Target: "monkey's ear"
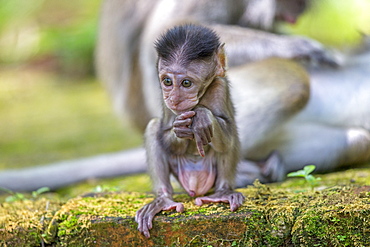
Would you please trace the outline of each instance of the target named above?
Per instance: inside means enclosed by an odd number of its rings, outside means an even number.
[[[226,58],[224,46],[226,44],[222,44],[218,49],[216,53],[217,66],[216,67],[216,76],[223,77],[225,77],[226,71]]]

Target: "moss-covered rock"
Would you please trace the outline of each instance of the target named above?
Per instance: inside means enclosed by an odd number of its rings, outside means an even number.
[[[63,203],[44,198],[33,201],[29,200],[10,203],[2,203],[0,209],[0,244],[4,246],[40,246],[44,243],[57,246],[367,246],[370,241],[370,185],[370,170],[360,169],[321,176],[321,185],[314,190],[307,186],[299,179],[292,179],[280,184],[263,185],[257,182],[253,186],[238,190],[246,196],[246,201],[237,212],[231,212],[226,204],[219,203],[206,205],[200,207],[193,205],[193,199],[183,194],[175,194],[175,200],[184,203],[185,213],[163,212],[155,216],[151,237],[147,239],[137,231],[137,225],[134,219],[135,212],[154,198],[152,194],[134,193],[106,193],[74,198]]]

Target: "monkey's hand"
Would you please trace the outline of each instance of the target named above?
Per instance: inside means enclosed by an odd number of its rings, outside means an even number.
[[[230,205],[230,210],[233,211],[237,210],[242,204],[243,203],[245,198],[241,193],[230,190],[222,190],[217,192],[209,196],[199,197],[195,199],[195,204],[199,206],[203,205],[205,203],[220,202],[229,203]]]
[[[313,65],[328,65],[332,67],[338,67],[340,64],[340,58],[334,52],[327,49],[320,43],[314,40],[308,38],[300,37],[294,37],[284,36],[286,43],[287,49],[291,51],[292,58],[296,58],[306,60]]]
[[[214,119],[213,115],[211,111],[204,107],[199,107],[195,109],[194,110],[196,114],[193,120],[192,126],[191,126],[196,144],[199,154],[203,157],[205,156],[204,147],[203,147],[211,142],[213,135],[213,122],[212,120]]]
[[[149,231],[152,227],[152,223],[154,216],[158,213],[163,210],[169,210],[176,209],[177,212],[182,212],[184,211],[184,207],[182,203],[177,203],[175,202],[171,199],[167,197],[161,196],[163,197],[158,197],[150,203],[144,206],[144,207],[137,211],[135,218],[135,220],[138,224],[138,230],[142,233],[149,239],[150,235]]]
[[[193,132],[190,128],[190,127],[192,123],[193,119],[192,119],[195,114],[195,112],[193,111],[189,111],[179,115],[176,117],[174,122],[173,123],[173,130],[175,134],[178,138],[191,139],[195,138],[194,137]]]

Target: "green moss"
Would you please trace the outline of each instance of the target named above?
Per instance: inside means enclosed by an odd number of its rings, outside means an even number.
[[[284,23],[285,31],[307,36],[317,40],[327,45],[346,47],[357,44],[361,41],[361,34],[370,34],[370,16],[367,14],[370,9],[370,5],[369,1],[347,1],[327,0],[325,1],[313,1],[311,5],[314,7],[303,13],[296,24],[290,24]],[[340,26],[342,28],[336,28]]]
[[[369,217],[370,212],[369,208],[370,198],[367,192],[361,192],[364,188],[369,189],[368,187],[355,187],[339,188],[337,193],[330,193],[330,196],[324,194],[320,199],[319,207],[309,207],[297,218],[292,232],[294,236],[293,243],[307,245],[318,244],[323,246],[327,245],[336,246],[366,246],[363,244],[370,241],[370,230],[368,230],[370,226]]]
[[[328,246],[365,246],[370,240],[370,186],[365,185],[368,179],[363,176],[369,174],[366,169],[362,169],[334,174],[322,175],[322,183],[315,191],[307,187],[299,188],[298,185],[292,185],[296,180],[290,180],[280,184],[263,185],[257,182],[252,186],[238,190],[245,195],[246,199],[242,207],[235,212],[230,212],[229,205],[222,203],[207,204],[199,207],[194,204],[194,199],[184,194],[175,194],[174,199],[184,204],[185,213],[170,211],[162,212],[155,217],[150,240],[143,237],[137,230],[137,224],[134,220],[135,211],[154,199],[153,194],[119,192],[90,194],[90,197],[76,197],[64,203],[57,203],[46,199],[32,200],[1,204],[0,211],[0,240],[10,246],[26,243],[37,246],[42,242],[64,246],[112,246],[116,243],[133,243],[139,246],[263,246]],[[332,186],[331,179],[340,185]],[[51,205],[46,209],[47,200]],[[293,187],[286,187],[289,183]]]
[[[61,208],[61,203],[57,201],[53,201],[44,198],[33,201],[33,200],[18,201],[10,203],[2,203],[0,207],[0,245],[19,246],[39,246],[42,241],[47,242],[49,241],[49,237],[55,233],[52,228],[53,224],[51,224],[54,214]]]

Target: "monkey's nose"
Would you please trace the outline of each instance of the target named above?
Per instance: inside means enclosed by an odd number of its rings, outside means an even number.
[[[173,106],[178,106],[179,104],[180,103],[176,100],[172,98],[170,98],[170,101]]]
[[[171,103],[171,104],[173,108],[174,109],[178,108],[178,107],[180,103],[180,102],[177,97],[171,97],[169,98]]]

